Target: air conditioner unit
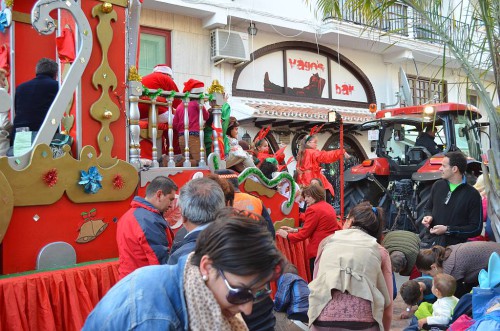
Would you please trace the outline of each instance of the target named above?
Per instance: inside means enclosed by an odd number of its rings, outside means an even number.
[[[248,34],[220,29],[211,30],[211,61],[217,61],[223,59],[228,62],[233,63],[239,63],[249,61],[250,59],[249,51]]]

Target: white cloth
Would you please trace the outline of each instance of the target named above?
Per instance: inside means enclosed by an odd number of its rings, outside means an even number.
[[[427,318],[427,324],[432,325],[439,324],[444,325],[448,325],[451,320],[452,315],[455,307],[458,301],[456,297],[452,296],[450,297],[444,297],[438,300],[432,305],[433,309],[433,315]]]
[[[243,149],[239,144],[238,140],[234,138],[229,138],[230,148],[230,154],[232,154],[237,157],[241,158],[245,158],[249,157],[249,154],[245,151]]]

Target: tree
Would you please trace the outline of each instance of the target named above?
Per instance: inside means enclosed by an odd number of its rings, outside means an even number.
[[[422,24],[421,29],[430,33],[438,41],[443,43],[443,66],[447,65],[445,59],[447,54],[459,62],[462,69],[468,77],[469,82],[477,92],[484,105],[490,121],[490,133],[491,149],[487,151],[489,162],[488,167],[483,166],[483,171],[490,174],[485,179],[488,197],[488,214],[492,223],[497,241],[500,241],[499,231],[500,227],[500,106],[495,107],[494,102],[495,95],[500,104],[500,94],[498,90],[500,86],[500,2],[496,0],[457,0],[453,1],[427,0],[303,0],[308,4],[315,7],[316,14],[326,17],[342,18],[343,13],[350,12],[356,12],[366,20],[368,26],[377,27],[379,22],[390,13],[390,8],[397,2],[412,8],[414,15],[418,15]],[[487,89],[489,82],[485,79],[486,75],[493,75],[493,82],[495,90],[493,97],[489,96]],[[388,31],[393,33],[397,31]]]

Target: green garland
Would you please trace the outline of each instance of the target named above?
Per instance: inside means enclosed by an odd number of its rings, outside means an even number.
[[[261,170],[257,168],[250,167],[245,169],[238,177],[239,184],[243,183],[246,180],[252,175],[256,176],[265,186],[269,188],[273,188],[277,186],[280,182],[284,180],[289,182],[290,186],[290,196],[285,206],[289,209],[291,208],[295,199],[296,191],[293,178],[289,173],[283,172],[277,176],[270,180],[263,174]]]
[[[219,156],[215,155],[213,158],[214,170],[218,170],[220,169],[219,164]]]
[[[147,87],[143,85],[143,89],[142,96],[146,96],[150,98],[152,100],[157,98],[163,91],[161,88],[157,89],[158,90],[154,93],[151,92]]]

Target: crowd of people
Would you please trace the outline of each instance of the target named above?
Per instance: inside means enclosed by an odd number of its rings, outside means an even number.
[[[166,177],[157,177],[149,184],[145,198],[135,197],[130,210],[118,221],[117,239],[120,249],[120,280],[100,302],[87,319],[84,330],[147,328],[237,330],[273,330],[277,322],[288,321],[287,328],[291,330],[307,328],[314,330],[389,330],[393,319],[395,297],[398,292],[408,307],[399,318],[410,318],[406,330],[448,326],[458,318],[457,312],[466,317],[472,311],[471,290],[478,286],[481,270],[488,269],[491,254],[500,254],[500,243],[468,239],[478,236],[475,226],[483,224],[481,195],[464,181],[461,167],[464,156],[454,152],[446,154],[441,169],[443,179],[435,183],[426,209],[429,217],[422,220],[423,235],[401,230],[384,233],[385,223],[384,209],[363,201],[350,210],[344,223],[338,219],[334,209],[325,201],[327,192],[320,178],[312,178],[308,185],[301,186],[300,194],[306,205],[302,214],[303,224],[296,228],[285,226],[275,229],[267,209],[258,198],[239,190],[238,173],[230,169],[219,170],[205,177],[193,179],[180,188],[179,201],[184,228],[172,236],[162,215],[169,208],[177,187]],[[277,249],[276,238],[283,238],[292,244],[308,239],[307,251],[312,279],[309,283]],[[469,209],[481,206],[480,211],[450,218],[444,217],[465,203]],[[397,291],[394,280],[394,273],[410,277]],[[423,239],[432,234],[442,245],[429,245]],[[271,296],[271,283],[275,284],[274,300]],[[438,231],[442,225],[447,231]]]
[[[321,164],[351,158],[344,149],[325,151],[318,149],[317,134],[321,128],[315,127],[301,141],[296,160],[296,182],[299,200],[302,204],[298,227],[282,226],[276,230],[267,208],[259,198],[239,190],[238,173],[249,167],[258,167],[268,179],[274,179],[284,161],[283,151],[270,152],[266,128],[262,129],[251,146],[239,140],[239,124],[226,105],[222,118],[222,132],[225,136],[224,152],[228,167],[201,178],[192,179],[179,188],[169,177],[158,176],[150,182],[143,197],[134,197],[130,209],[117,222],[117,241],[119,253],[119,281],[103,298],[88,317],[83,330],[124,330],[141,328],[179,330],[274,330],[277,312],[282,312],[287,319],[306,324],[312,330],[389,330],[393,316],[393,303],[398,291],[395,285],[395,273],[411,278],[401,286],[399,293],[408,307],[401,317],[411,318],[407,330],[418,330],[430,325],[449,325],[457,319],[455,306],[470,304],[471,289],[478,287],[481,270],[488,268],[491,255],[500,252],[500,243],[482,240],[494,239],[488,226],[487,203],[482,176],[473,187],[466,181],[467,158],[460,152],[449,152],[444,155],[440,169],[441,178],[434,183],[420,223],[421,234],[399,230],[384,234],[385,221],[384,210],[363,201],[350,210],[345,220],[339,220],[334,209],[328,202],[335,194],[332,185],[323,174]],[[58,91],[57,64],[51,59],[41,59],[36,66],[36,78],[18,86],[15,99],[16,113],[10,134],[10,156],[21,153],[15,141],[29,131],[31,140],[39,129]],[[212,108],[206,109],[195,100],[185,103],[177,102],[173,119],[175,150],[189,151],[189,161],[194,167],[200,162],[201,142],[211,151],[212,140],[200,141],[200,115],[210,124]],[[307,282],[276,248],[277,237],[292,244],[306,240],[311,282]],[[179,91],[173,80],[173,72],[167,65],[159,65],[142,80],[147,88]],[[164,217],[174,201],[177,192],[183,228],[174,234]],[[432,154],[439,153],[429,143],[435,131],[429,127],[416,141]],[[183,93],[202,93],[204,86],[202,82],[191,78],[184,85]],[[168,122],[167,107],[159,107],[159,123]],[[143,119],[148,118],[148,108],[142,105],[139,110]],[[5,88],[5,73],[0,70],[0,88]],[[273,300],[270,295],[273,281],[276,286]],[[285,196],[290,188],[277,187]],[[183,123],[187,112],[190,123]],[[2,121],[0,131],[8,127]],[[33,108],[32,100],[37,100],[37,107]]]

